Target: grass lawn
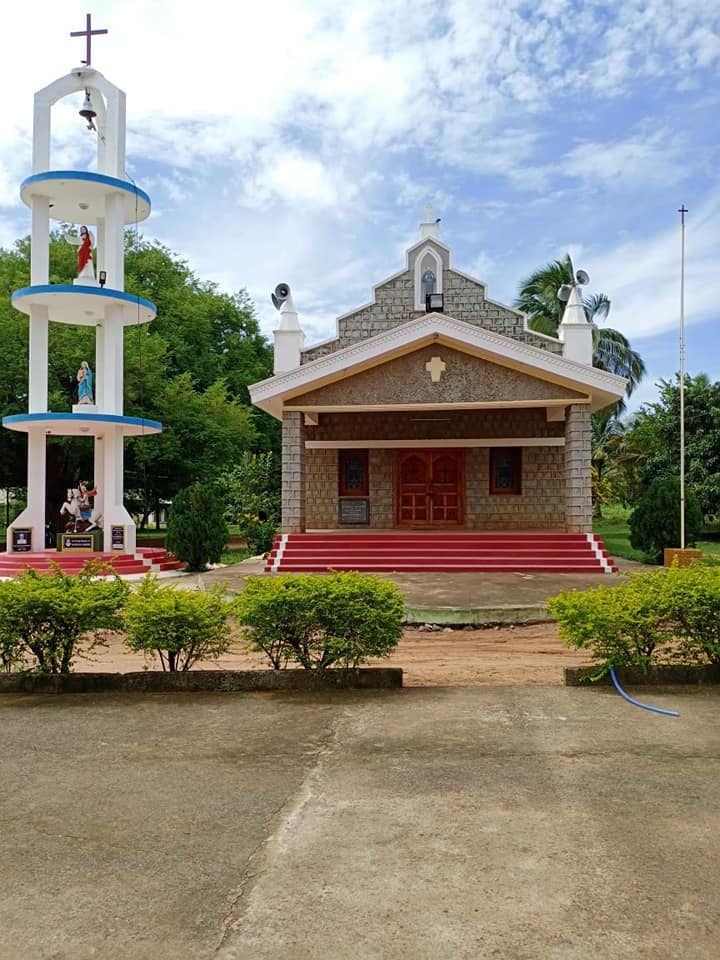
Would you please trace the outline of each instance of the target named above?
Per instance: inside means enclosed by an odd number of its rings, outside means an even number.
[[[236,549],[226,548],[223,552],[220,559],[220,563],[228,565],[238,563],[246,559],[252,555],[250,551],[245,547]]]
[[[615,504],[603,507],[603,518],[593,522],[593,529],[603,540],[610,555],[643,562],[644,557],[641,551],[633,549],[629,541],[628,519],[631,509]],[[703,551],[704,556],[713,556],[720,557],[720,521],[714,521],[708,525],[703,535],[703,539],[698,541],[694,546]]]

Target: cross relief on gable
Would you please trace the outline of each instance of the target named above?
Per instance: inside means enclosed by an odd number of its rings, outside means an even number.
[[[442,374],[446,369],[446,364],[439,356],[433,356],[430,361],[426,362],[425,369],[431,374],[431,382],[436,383],[440,382]]]

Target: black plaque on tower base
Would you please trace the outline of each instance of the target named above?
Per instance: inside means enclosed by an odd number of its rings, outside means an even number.
[[[12,527],[12,534],[11,548],[12,552],[32,552],[32,528],[18,527]]]

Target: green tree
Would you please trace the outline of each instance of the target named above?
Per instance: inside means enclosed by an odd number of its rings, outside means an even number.
[[[545,335],[557,337],[565,305],[557,296],[560,286],[573,282],[571,257],[567,254],[562,260],[556,260],[536,270],[521,283],[519,294],[514,303],[515,307],[527,314],[530,328]],[[608,318],[611,300],[604,294],[600,293],[584,299],[583,303],[588,321],[593,325],[593,365],[629,380],[625,395],[630,396],[645,374],[645,365],[639,354],[633,350],[627,338],[615,329],[597,326]],[[625,408],[622,400],[617,406],[618,411]]]
[[[130,508],[137,507],[145,517],[164,500],[169,501],[181,487],[196,479],[204,480],[231,466],[247,449],[256,452],[279,449],[278,422],[250,406],[247,385],[272,373],[272,350],[261,334],[247,293],[222,294],[214,284],[199,281],[187,264],[163,247],[128,232],[126,239],[126,289],[153,300],[159,312],[152,324],[126,327],[124,342],[125,382],[125,413],[164,422],[163,435],[128,440],[126,447],[126,486]],[[4,415],[27,411],[28,319],[11,307],[10,293],[30,283],[29,239],[25,237],[8,250],[0,250],[0,396]],[[53,323],[49,333],[48,406],[51,411],[69,410],[76,394],[75,372],[82,358],[93,362],[95,351],[94,328]],[[47,515],[54,518],[68,482],[84,477],[91,479],[93,443],[79,438],[59,438],[49,443]],[[0,429],[0,485],[6,488],[23,488],[26,482],[26,436]],[[75,275],[76,251],[55,232],[50,241],[50,281],[69,284]]]
[[[685,376],[685,466],[687,486],[695,493],[705,516],[717,516],[720,512],[720,382],[711,382],[707,375],[701,373],[695,377]],[[637,490],[642,492],[656,477],[679,477],[680,453],[680,388],[678,376],[674,382],[660,380],[660,395],[657,402],[644,405],[634,419],[626,437],[626,447],[636,452]]]
[[[674,477],[659,477],[654,479],[639,501],[629,519],[631,545],[636,549],[641,550],[654,562],[662,562],[665,548],[680,546],[680,481]],[[692,489],[686,489],[684,519],[686,544],[692,547],[703,532],[703,513],[699,502]]]
[[[204,571],[209,562],[218,562],[228,539],[228,530],[224,517],[225,505],[215,486],[210,483],[196,482],[175,494],[170,510],[167,528],[167,546],[179,560],[187,562],[190,571]]]
[[[270,550],[280,522],[281,508],[280,485],[280,458],[275,454],[269,452],[262,454],[245,454],[233,468],[218,476],[218,484],[226,505],[226,517],[228,521],[237,525],[249,548],[252,553],[264,553]]]
[[[611,501],[618,483],[618,460],[622,447],[626,427],[617,417],[613,408],[609,407],[592,415],[591,422],[591,463],[593,472],[592,483],[593,507],[593,516],[598,519],[602,517],[602,505]]]
[[[143,515],[155,510],[162,500],[173,500],[179,490],[195,481],[212,481],[223,468],[233,463],[252,447],[256,439],[255,422],[250,409],[235,398],[229,398],[224,380],[217,381],[201,392],[193,385],[189,374],[182,374],[167,382],[154,403],[153,416],[164,424],[161,435],[129,443],[128,472],[134,481],[132,488],[141,504]]]

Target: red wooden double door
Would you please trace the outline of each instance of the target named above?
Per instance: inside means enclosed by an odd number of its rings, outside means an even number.
[[[403,450],[397,452],[395,466],[396,498],[396,521],[398,526],[456,526],[464,523],[464,451],[456,449],[448,450],[431,449],[427,450]]]

